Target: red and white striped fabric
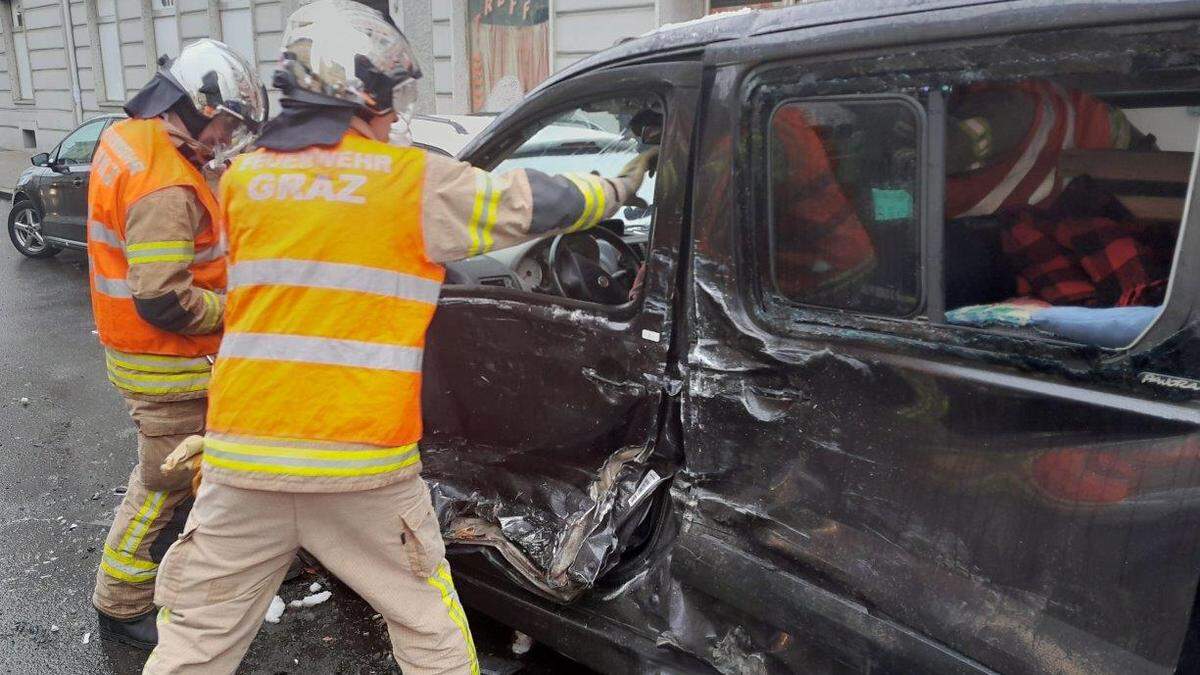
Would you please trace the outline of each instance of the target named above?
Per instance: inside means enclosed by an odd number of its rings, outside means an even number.
[[[1028,81],[1014,84],[980,86],[971,89],[964,95],[1003,88],[1008,91],[1016,90],[1027,96],[1034,111],[1032,124],[1019,146],[979,169],[947,177],[946,192],[947,197],[946,214],[948,218],[989,215],[1011,207],[1046,204],[1060,193],[1063,185],[1057,166],[1062,151],[1069,149],[1112,149],[1119,140],[1113,132],[1112,109],[1106,104],[1080,91],[1070,90],[1049,81]]]

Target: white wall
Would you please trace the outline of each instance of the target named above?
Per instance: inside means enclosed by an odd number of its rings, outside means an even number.
[[[636,37],[656,27],[657,14],[654,0],[560,0],[552,3],[554,44],[552,65],[556,72],[585,57],[613,46],[625,38]]]
[[[156,53],[177,53],[178,48],[200,37],[219,37],[254,60],[268,89],[279,52],[285,10],[304,4],[309,0],[175,0],[174,10],[159,7],[152,22],[142,21],[142,0],[70,0],[82,113],[85,119],[121,109],[119,103],[135,93],[152,76],[155,55],[147,43],[147,23],[155,27],[148,34],[176,44],[154,45]],[[48,150],[76,125],[70,74],[66,52],[61,0],[24,0],[27,39],[34,91],[33,104],[14,103],[9,59],[0,40],[0,147],[22,148],[22,128],[36,131],[38,150]],[[551,65],[556,71],[628,37],[638,36],[662,23],[698,17],[704,12],[705,0],[551,0]],[[412,14],[426,16],[413,27],[429,35],[413,36],[415,42],[421,41],[423,65],[431,94],[424,107],[442,113],[461,113],[469,109],[469,81],[465,44],[466,0],[394,0],[396,6],[420,8]],[[106,97],[102,87],[104,69],[98,66],[100,27],[89,24],[89,2],[113,2],[117,15],[116,31],[122,63],[104,66],[120,69],[125,91]],[[9,11],[8,0],[0,0],[0,10]],[[277,94],[272,94],[272,111],[277,111]]]
[[[33,104],[14,103],[5,40],[0,40],[0,147],[22,148],[22,129],[35,131],[38,150],[48,150],[77,125],[67,56],[61,0],[24,0],[26,31],[34,91]],[[209,0],[175,0],[174,10],[161,8],[153,13],[156,53],[177,54],[180,48],[202,37],[219,37],[256,64],[258,72],[268,86],[279,55],[283,21],[281,0],[215,0],[220,35],[214,34]],[[89,25],[88,0],[69,0],[83,119],[120,110],[120,103],[135,93],[154,72],[146,66],[155,59],[147,44],[141,0],[115,0],[121,64],[106,64],[106,68],[120,68],[125,89],[108,98],[120,99],[107,106],[101,83],[104,69],[97,68],[97,54],[105,54],[92,44],[101,40],[99,25]],[[7,0],[0,0],[0,10],[11,11]],[[271,109],[277,110],[277,99]]]
[[[3,87],[0,91],[0,146],[23,148],[22,129],[35,132],[38,150],[51,147],[75,126],[74,108],[62,28],[62,12],[59,0],[24,0],[24,31],[34,96],[32,104],[14,103],[14,84],[8,72],[8,56],[4,58],[5,71]],[[12,10],[6,1],[2,8],[6,13]]]
[[[1154,134],[1158,141],[1158,146],[1161,150],[1193,152],[1196,148],[1197,138],[1200,127],[1200,115],[1189,113],[1188,108],[1180,107],[1165,108],[1126,109],[1125,113],[1131,123],[1143,133]]]

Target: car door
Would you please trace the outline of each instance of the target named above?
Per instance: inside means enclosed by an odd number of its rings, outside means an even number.
[[[112,118],[105,117],[87,122],[69,134],[51,154],[51,170],[43,188],[45,211],[43,228],[49,236],[80,242],[86,241],[87,194],[91,160],[101,134]]]
[[[647,261],[641,292],[636,299],[611,305],[575,300],[546,292],[550,286],[526,258],[517,263],[504,250],[451,266],[449,280],[471,275],[473,285],[446,285],[427,339],[423,397],[426,430],[421,454],[450,543],[484,545],[497,563],[521,583],[560,600],[573,599],[615,563],[622,549],[621,524],[640,510],[670,472],[654,455],[664,397],[673,389],[665,371],[673,324],[676,265],[681,234],[692,114],[699,84],[699,64],[683,62],[614,68],[550,85],[504,116],[464,154],[467,160],[488,169],[538,168],[546,171],[592,169],[613,175],[634,154],[628,134],[632,103],[645,101],[667,116],[657,171],[638,194],[652,204],[654,226],[642,205],[623,208],[616,217],[628,226],[625,236],[643,243]],[[556,149],[521,153],[548,141]],[[617,165],[605,147],[622,147]]]
[[[723,608],[703,633],[738,636],[737,649],[784,671],[1172,673],[1192,614],[1200,565],[1200,421],[1195,400],[1196,379],[1194,301],[1197,207],[1192,170],[1189,215],[1177,245],[1175,277],[1157,325],[1131,346],[1115,349],[1052,338],[1032,327],[958,327],[945,320],[943,267],[965,252],[942,245],[963,228],[1011,227],[1011,223],[943,219],[948,98],[993,77],[997,87],[1034,77],[1116,102],[1136,96],[1139,105],[1155,105],[1147,89],[1174,86],[1161,59],[1197,61],[1195,23],[1140,31],[1129,25],[1053,33],[1029,17],[1037,38],[990,36],[985,43],[893,47],[887,25],[779,35],[713,57],[728,64],[751,53],[768,63],[717,69],[712,90],[731,92],[729,114],[710,116],[702,137],[694,211],[695,295],[691,313],[684,411],[687,464],[678,479],[693,485],[673,563],[681,581]],[[830,44],[845,49],[875,32],[891,54],[828,54]],[[837,224],[816,235],[791,236],[805,222]],[[967,26],[958,14],[921,25]],[[1169,52],[1147,54],[1152,44],[1170,44]],[[1023,25],[1013,12],[1005,26]],[[1096,46],[1081,57],[1073,47]]]

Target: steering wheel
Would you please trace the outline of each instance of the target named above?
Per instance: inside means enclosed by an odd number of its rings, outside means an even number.
[[[612,305],[623,304],[629,300],[628,296],[641,262],[641,256],[616,233],[603,227],[596,227],[587,231],[556,235],[549,249],[548,264],[554,287],[560,295],[574,299]],[[599,244],[601,240],[612,246],[618,254],[617,269],[610,273],[603,267],[599,258]],[[580,251],[596,252],[594,258]]]

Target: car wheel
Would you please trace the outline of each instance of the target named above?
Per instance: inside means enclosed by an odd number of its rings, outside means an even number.
[[[31,258],[46,258],[56,255],[61,249],[48,244],[43,237],[41,230],[42,217],[40,213],[30,200],[22,200],[15,203],[10,212],[8,220],[8,230],[13,244],[20,253]]]

